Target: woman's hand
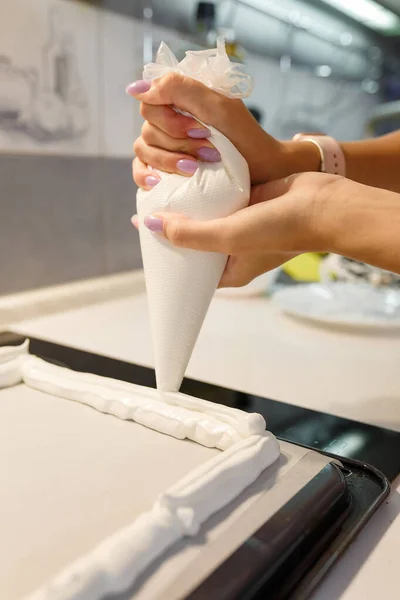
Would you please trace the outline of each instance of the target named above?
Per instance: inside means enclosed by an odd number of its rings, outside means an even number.
[[[140,136],[134,146],[137,159],[134,163],[134,179],[139,186],[148,189],[158,182],[158,178],[145,165],[169,172],[191,175],[197,169],[198,160],[215,161],[220,158],[207,139],[209,132],[195,119],[178,114],[172,109],[171,105],[186,111],[225,134],[239,150],[248,163],[252,185],[285,177],[294,173],[320,171],[321,159],[317,146],[306,141],[278,141],[266,133],[252,116],[241,101],[228,99],[198,82],[174,73],[153,81],[138,81],[127,86],[127,93],[141,100],[141,112],[146,121]],[[340,143],[346,159],[346,177],[367,185],[400,192],[400,179],[398,165],[398,158],[400,147],[400,130],[381,137],[367,140]]]
[[[303,173],[280,180],[253,187],[249,206],[226,218],[207,221],[192,221],[183,216],[166,213],[146,216],[144,225],[166,237],[173,245],[207,251],[220,252],[231,256],[220,286],[238,286],[246,284],[258,275],[285,262],[295,255],[305,252],[329,252],[342,255],[396,273],[400,274],[400,194],[364,185],[338,176],[319,173]]]
[[[329,242],[325,235],[325,213],[332,195],[336,193],[345,180],[340,177],[318,173],[305,173],[269,183],[253,187],[249,206],[225,218],[206,221],[198,221],[190,220],[181,215],[162,213],[145,218],[145,226],[167,238],[174,246],[214,252],[231,255],[219,287],[235,287],[245,285],[259,275],[280,265],[300,253],[310,251],[328,251]],[[137,219],[133,218],[133,223],[137,227]]]
[[[294,172],[318,170],[320,161],[318,150],[314,145],[307,142],[280,142],[265,132],[253,117],[242,101],[227,98],[192,79],[176,73],[172,73],[154,81],[138,81],[127,87],[127,92],[141,101],[141,114],[145,120],[140,137],[135,141],[134,150],[136,157],[133,166],[134,179],[138,186],[147,189],[157,184],[159,179],[155,173],[148,169],[147,165],[162,171],[190,176],[196,171],[199,161],[217,162],[220,158],[219,153],[208,140],[210,131],[193,118],[179,114],[173,110],[172,106],[190,113],[203,122],[214,127],[229,138],[248,163],[252,184],[264,183],[269,180],[281,178]],[[302,151],[300,160],[295,151],[300,146]]]

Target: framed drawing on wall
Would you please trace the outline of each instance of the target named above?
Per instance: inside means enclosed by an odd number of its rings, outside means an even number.
[[[78,154],[97,154],[99,150],[99,45],[98,27],[100,11],[81,3],[62,0],[14,0],[0,5],[0,151],[11,152]]]

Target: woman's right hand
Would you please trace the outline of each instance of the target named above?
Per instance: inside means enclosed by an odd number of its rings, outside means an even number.
[[[141,114],[145,120],[140,137],[135,142],[134,178],[138,186],[148,189],[157,183],[157,177],[146,165],[168,172],[190,176],[197,170],[199,160],[214,162],[220,160],[219,154],[208,140],[209,130],[195,119],[175,112],[172,106],[191,114],[203,122],[214,127],[229,138],[248,163],[252,185],[287,176],[295,172],[318,169],[319,159],[318,150],[309,142],[280,142],[265,132],[253,117],[241,100],[232,100],[210,89],[198,81],[176,73],[172,73],[156,80],[135,82],[127,87],[127,93],[141,101]],[[294,151],[300,144],[302,148],[302,164],[298,164],[294,159]]]

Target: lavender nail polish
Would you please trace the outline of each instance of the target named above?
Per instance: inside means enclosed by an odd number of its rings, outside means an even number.
[[[221,156],[219,152],[215,148],[203,147],[197,151],[197,154],[201,160],[209,162],[218,162],[221,160]]]
[[[147,92],[150,89],[151,85],[151,81],[143,80],[139,80],[129,84],[126,88],[126,93],[133,96]]]
[[[194,129],[190,129],[187,133],[188,137],[197,139],[200,138],[206,138],[210,137],[211,133],[210,130],[203,128],[195,128]]]
[[[182,172],[188,174],[194,174],[198,168],[198,164],[196,161],[192,160],[184,159],[182,159],[177,162],[177,168]]]
[[[155,232],[162,232],[163,230],[163,220],[157,217],[150,215],[151,216],[146,216],[144,219],[144,224],[150,231]]]
[[[148,175],[145,179],[146,186],[150,187],[154,187],[155,186],[160,182],[160,178],[157,177],[152,175]]]

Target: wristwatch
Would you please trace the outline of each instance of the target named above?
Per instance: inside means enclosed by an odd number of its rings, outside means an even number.
[[[293,137],[293,141],[307,141],[312,143],[318,148],[321,158],[321,165],[320,170],[321,172],[345,176],[346,172],[345,159],[344,154],[338,142],[333,138],[326,135],[314,133],[298,133]]]

